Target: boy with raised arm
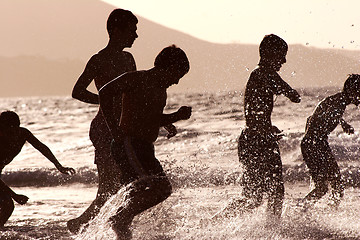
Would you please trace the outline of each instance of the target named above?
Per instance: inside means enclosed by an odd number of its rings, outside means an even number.
[[[15,112],[9,111],[5,111],[0,114],[0,174],[5,166],[9,164],[20,152],[25,143],[28,142],[36,149],[42,153],[46,158],[50,160],[61,173],[68,174],[74,174],[75,170],[72,168],[63,167],[56,158],[48,147],[37,139],[29,130],[23,127],[20,127],[20,121],[19,117]],[[17,194],[12,190],[0,179],[0,228],[4,225],[11,215],[14,209],[14,206],[13,199],[20,204],[25,204],[29,198],[25,196]]]
[[[328,135],[340,124],[346,134],[353,134],[354,130],[342,117],[347,105],[352,104],[358,106],[360,102],[360,75],[356,74],[351,74],[346,80],[342,91],[326,98],[319,103],[312,114],[307,120],[305,134],[302,140],[301,147],[303,158],[310,172],[311,177],[315,184],[315,188],[304,198],[305,202],[315,202],[325,195],[328,191],[329,182],[332,189],[332,194],[333,204],[337,207],[344,194],[344,186],[342,181],[339,167],[331,151],[328,141]]]
[[[236,213],[253,209],[261,205],[263,199],[263,195],[267,193],[268,201],[267,209],[269,213],[277,217],[281,216],[284,193],[284,186],[282,174],[282,165],[278,141],[282,137],[281,132],[277,127],[272,125],[271,119],[274,103],[274,95],[278,95],[283,94],[293,102],[300,103],[300,95],[285,82],[277,72],[286,61],[286,56],[288,49],[287,43],[283,39],[273,34],[264,36],[259,48],[260,56],[260,60],[257,68],[253,70],[246,85],[244,104],[244,110],[246,125],[238,140],[238,151],[239,161],[244,165],[244,171],[242,180],[243,188],[242,198],[234,200],[223,210],[213,217],[225,217]]]
[[[166,104],[167,94],[166,92],[167,88],[174,84],[178,84],[179,80],[189,71],[189,63],[186,54],[179,48],[173,45],[162,50],[155,59],[154,67],[148,70],[127,73],[115,79],[103,87],[99,92],[100,104],[103,114],[114,140],[112,147],[114,157],[122,167],[122,169],[127,169],[128,178],[131,180],[129,197],[130,201],[129,205],[125,208],[119,209],[117,215],[111,218],[113,228],[119,239],[126,239],[131,238],[131,232],[129,228],[134,216],[154,206],[163,201],[170,195],[172,190],[171,185],[160,163],[155,157],[153,142],[158,138],[159,128],[180,120],[188,119],[191,115],[191,108],[183,106],[178,111],[171,114],[163,114],[163,110]],[[121,118],[120,125],[114,115],[114,106],[112,100],[113,96],[122,96],[122,105],[121,114]]]

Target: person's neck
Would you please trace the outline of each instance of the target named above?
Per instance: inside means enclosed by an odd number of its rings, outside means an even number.
[[[119,43],[110,39],[106,48],[109,49],[113,50],[111,51],[114,52],[119,53],[123,51],[125,47],[120,45]]]
[[[265,68],[271,70],[276,71],[272,65],[271,62],[263,59],[260,59],[259,63],[258,64],[259,67]]]
[[[343,92],[339,93],[341,94],[341,98],[344,104],[347,105],[351,104],[351,99]]]
[[[165,71],[162,69],[155,67],[152,68],[146,71],[149,73],[149,77],[153,79],[156,79],[156,81],[155,85],[162,88],[167,88],[161,85],[161,83],[165,81],[167,77],[166,71]]]

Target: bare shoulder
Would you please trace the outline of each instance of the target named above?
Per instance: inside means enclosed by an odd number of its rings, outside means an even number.
[[[338,94],[334,94],[327,97],[321,101],[320,105],[325,106],[333,106],[340,105],[342,101],[340,101],[341,99],[341,94],[337,93]]]
[[[126,58],[130,58],[133,59],[133,55],[129,52],[125,51],[123,51],[124,55]]]
[[[31,131],[24,127],[20,127],[20,131],[19,132],[21,137],[25,139],[29,139],[28,138],[33,136],[33,133],[32,135]]]
[[[145,80],[148,79],[147,71],[132,71],[134,72],[129,72],[125,73],[120,77],[119,82],[120,84],[124,84],[126,91],[130,91],[138,89],[141,89],[147,86],[146,82],[149,82]]]
[[[104,54],[100,54],[102,53],[100,52],[95,54],[89,59],[88,64],[93,65],[99,65],[97,64],[101,63],[101,61],[105,59],[105,55]]]

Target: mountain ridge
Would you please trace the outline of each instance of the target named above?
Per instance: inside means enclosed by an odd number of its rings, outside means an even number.
[[[107,45],[106,20],[108,15],[115,7],[97,0],[83,0],[45,1],[35,0],[31,1],[23,0],[2,0],[6,2],[0,18],[0,26],[4,31],[4,43],[0,47],[0,78],[3,85],[0,89],[0,97],[17,96],[62,95],[70,95],[72,87],[83,70],[88,59]],[[214,43],[202,40],[187,34],[163,26],[141,17],[137,16],[139,20],[138,29],[138,38],[131,49],[125,49],[133,54],[139,70],[151,68],[155,57],[160,50],[168,45],[175,44],[184,49],[189,58],[191,66],[190,72],[180,82],[178,86],[171,87],[170,91],[192,92],[197,91],[242,90],[252,69],[256,67],[259,58],[258,51],[258,45],[230,43],[230,44]],[[327,86],[341,86],[349,73],[356,73],[359,67],[360,51],[353,51],[337,49],[321,49],[308,46],[290,44],[286,63],[281,70],[280,75],[292,86],[296,88]],[[13,13],[16,9],[20,17]]]

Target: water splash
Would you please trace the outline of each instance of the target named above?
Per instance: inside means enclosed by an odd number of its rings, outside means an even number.
[[[111,228],[111,225],[109,221],[109,218],[115,215],[117,211],[120,207],[126,207],[129,203],[129,198],[127,198],[130,189],[125,186],[119,190],[117,194],[113,195],[103,206],[98,214],[94,219],[89,222],[88,226],[84,229],[80,229],[80,234],[77,235],[75,239],[78,240],[101,240],[116,239],[116,236],[114,232]]]

